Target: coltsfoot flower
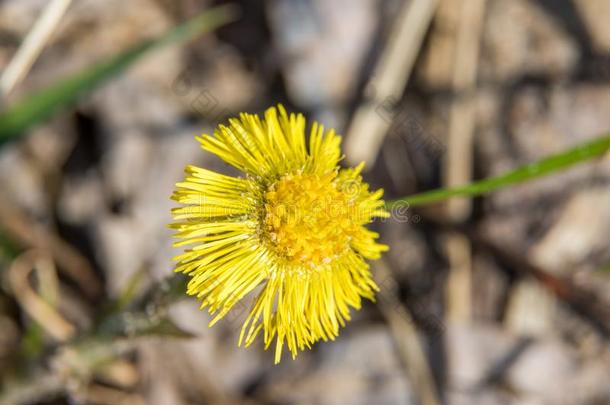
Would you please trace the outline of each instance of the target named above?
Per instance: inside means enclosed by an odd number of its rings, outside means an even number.
[[[263,119],[251,114],[243,114],[216,129],[213,136],[205,135],[197,138],[202,147],[243,172],[244,177],[233,177],[187,165],[185,181],[178,183],[172,198],[182,206],[171,211],[176,222],[169,226],[177,230],[175,246],[191,245],[177,258],[176,271],[189,275],[188,294],[196,295],[213,316],[210,327],[222,318],[243,298],[256,291],[251,309],[242,327],[238,344],[248,347],[262,330],[266,349],[275,341],[275,362],[279,363],[284,342],[295,359],[298,352],[320,340],[333,340],[350,317],[350,308],[360,309],[362,297],[372,300],[377,289],[365,259],[376,259],[388,247],[375,242],[379,235],[364,227],[376,217],[387,217],[381,191],[370,192],[360,176],[363,164],[355,168],[342,169],[337,165],[341,159],[340,138],[331,130],[325,132],[323,126],[313,122],[308,142],[305,135],[306,121],[303,115],[287,114],[282,105],[267,110]]]

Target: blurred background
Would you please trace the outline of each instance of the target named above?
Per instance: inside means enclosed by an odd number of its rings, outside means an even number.
[[[240,19],[205,36],[152,53],[77,104],[0,148],[0,404],[610,404],[610,249],[610,159],[606,157],[553,176],[481,197],[394,211],[393,219],[374,224],[392,250],[371,267],[381,288],[377,304],[367,302],[334,342],[320,343],[293,361],[287,356],[277,367],[259,339],[248,351],[235,346],[247,307],[239,308],[213,328],[208,330],[209,315],[164,279],[172,274],[170,196],[187,163],[226,172],[228,167],[200,149],[194,137],[242,111],[259,112],[281,101],[289,111],[301,112],[344,135],[345,164],[367,161],[366,179],[389,199],[496,175],[602,135],[610,128],[610,2],[601,0],[270,0],[239,2]],[[2,95],[2,105],[10,105],[32,92],[167,30],[218,3],[192,0],[73,0],[61,16],[29,73]],[[0,76],[50,0],[4,0],[0,2]]]

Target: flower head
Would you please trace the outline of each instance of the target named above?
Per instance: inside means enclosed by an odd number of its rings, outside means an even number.
[[[210,326],[222,318],[244,297],[255,290],[257,294],[240,333],[239,345],[249,346],[262,330],[266,349],[275,341],[275,362],[279,362],[283,345],[287,345],[294,359],[298,352],[320,340],[334,339],[350,317],[350,307],[360,309],[362,297],[372,300],[378,288],[372,279],[366,259],[377,259],[387,246],[376,243],[378,234],[364,227],[376,217],[387,217],[380,191],[370,192],[360,176],[363,164],[355,168],[340,169],[340,137],[314,122],[307,142],[305,134],[306,121],[302,115],[287,114],[282,105],[267,110],[263,119],[251,114],[241,114],[239,119],[231,119],[228,126],[220,125],[212,135],[197,137],[202,147],[243,172],[244,177],[233,177],[192,166],[186,167],[186,181],[177,184],[172,198],[182,206],[173,210],[175,236],[181,239],[174,246],[191,245],[177,259],[176,271],[189,275],[188,293],[197,296],[214,316]]]

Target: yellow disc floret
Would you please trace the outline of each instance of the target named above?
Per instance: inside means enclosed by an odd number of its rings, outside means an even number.
[[[360,224],[355,220],[355,197],[349,195],[349,190],[341,190],[337,187],[335,172],[326,175],[306,174],[287,175],[271,185],[265,196],[265,217],[264,222],[266,234],[274,251],[289,262],[313,269],[320,265],[329,263],[349,249],[352,237],[358,232]]]

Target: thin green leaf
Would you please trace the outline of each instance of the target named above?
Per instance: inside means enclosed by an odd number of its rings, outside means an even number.
[[[211,9],[189,21],[173,29],[159,38],[144,41],[122,53],[73,75],[27,97],[16,105],[0,115],[0,144],[14,137],[22,134],[32,126],[50,117],[59,109],[73,104],[81,97],[123,71],[147,53],[162,46],[189,40],[200,34],[213,30],[235,19],[236,14],[235,9],[231,4]]]
[[[164,318],[155,323],[151,323],[148,327],[138,329],[133,335],[137,337],[152,336],[156,336],[176,338],[187,339],[193,338],[196,336],[192,333],[184,330],[178,326],[171,320],[168,318]]]
[[[598,271],[606,273],[610,273],[610,262],[608,262],[599,269],[598,270]]]
[[[13,259],[19,254],[19,250],[12,240],[10,240],[6,234],[0,228],[0,261],[3,259],[8,261]]]
[[[583,162],[602,155],[610,149],[610,135],[584,144],[561,153],[547,157],[537,162],[523,166],[499,176],[489,178],[460,187],[438,189],[389,201],[387,205],[389,209],[401,206],[411,206],[428,204],[449,199],[453,197],[471,197],[480,195],[515,184],[528,181],[556,172],[563,170],[578,163]]]
[[[146,276],[146,268],[142,268],[129,277],[129,278],[125,286],[119,294],[117,298],[110,301],[106,307],[103,310],[101,314],[101,319],[107,318],[126,310],[132,303],[140,292]]]
[[[22,337],[20,343],[19,351],[18,355],[25,359],[30,360],[34,359],[41,355],[44,348],[45,339],[45,334],[43,329],[38,323],[32,322],[26,327],[25,332]]]

